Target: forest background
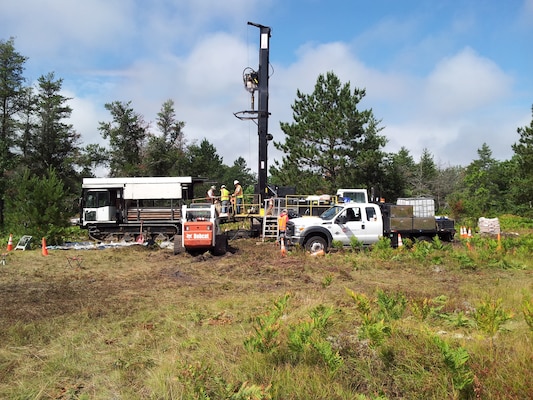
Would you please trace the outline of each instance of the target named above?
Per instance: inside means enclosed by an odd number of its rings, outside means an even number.
[[[24,73],[25,56],[16,51],[14,38],[0,41],[0,232],[46,237],[53,243],[62,241],[68,233],[69,221],[76,213],[82,178],[94,176],[97,169],[106,168],[110,176],[191,176],[207,178],[204,188],[199,186],[197,196],[202,196],[211,184],[229,184],[238,178],[247,193],[253,193],[256,176],[240,156],[230,165],[226,165],[213,144],[207,139],[189,142],[185,133],[186,122],[178,120],[173,99],[164,100],[154,123],[147,122],[129,101],[114,101],[104,105],[110,114],[110,120],[97,122],[102,138],[108,140],[108,146],[81,143],[81,135],[69,121],[72,111],[68,98],[62,95],[62,79],[51,72],[41,75],[34,86],[28,85]],[[313,93],[307,95],[297,90],[292,122],[281,122],[280,126],[285,135],[284,141],[272,143],[285,154],[280,161],[275,161],[269,170],[269,185],[295,187],[297,193],[333,193],[339,187],[356,187],[373,188],[380,196],[392,201],[400,197],[426,196],[435,198],[437,212],[459,220],[513,214],[531,218],[533,214],[533,116],[529,126],[518,127],[511,160],[495,160],[487,143],[480,143],[478,157],[465,166],[436,165],[431,149],[424,149],[419,160],[414,160],[407,146],[394,153],[383,151],[388,140],[382,134],[382,122],[371,109],[361,110],[359,104],[366,94],[365,89],[352,89],[350,83],[342,83],[332,71],[318,76]]]

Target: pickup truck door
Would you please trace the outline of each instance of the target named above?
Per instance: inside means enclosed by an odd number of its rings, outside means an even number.
[[[373,207],[351,207],[347,208],[340,214],[336,218],[335,222],[332,227],[332,232],[333,240],[341,241],[345,245],[350,245],[351,237],[356,237],[363,245],[369,245],[378,241],[382,233],[381,221],[377,220],[374,208]]]

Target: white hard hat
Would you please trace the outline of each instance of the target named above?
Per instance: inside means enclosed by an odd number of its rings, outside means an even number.
[[[234,180],[234,185],[238,184],[240,182],[238,180]]]
[[[211,185],[211,189],[215,189],[217,188],[213,185],[212,187]]]
[[[227,186],[223,185],[222,184],[221,188],[225,188]]]

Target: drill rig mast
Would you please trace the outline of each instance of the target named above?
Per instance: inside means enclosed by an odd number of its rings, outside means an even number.
[[[268,166],[267,162],[268,158],[268,141],[272,140],[272,136],[268,132],[268,123],[269,113],[268,109],[269,89],[269,42],[272,28],[248,21],[248,25],[257,26],[260,30],[260,40],[259,67],[257,72],[250,68],[246,68],[243,73],[243,79],[245,87],[251,94],[251,100],[252,110],[235,113],[235,116],[240,119],[248,119],[257,120],[259,145],[258,174],[258,183],[255,194],[259,196],[259,201],[262,205],[268,191],[267,180]],[[254,110],[255,91],[258,91],[258,109]]]

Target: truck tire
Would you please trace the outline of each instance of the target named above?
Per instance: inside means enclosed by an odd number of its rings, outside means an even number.
[[[180,235],[174,235],[174,240],[173,238],[174,246],[174,255],[177,255],[183,252],[184,251],[184,247],[182,245],[182,236]]]
[[[221,235],[216,235],[215,240],[215,244],[213,250],[213,255],[218,256],[225,255],[227,251],[228,245],[228,239],[226,235],[224,234],[219,234]]]
[[[312,236],[306,241],[304,246],[306,250],[311,252],[312,254],[321,250],[325,252],[327,251],[327,241],[321,236]]]

